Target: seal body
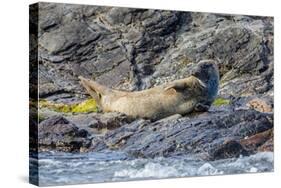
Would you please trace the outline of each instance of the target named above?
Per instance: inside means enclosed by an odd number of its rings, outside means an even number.
[[[191,76],[187,78],[178,80],[165,84],[151,88],[146,90],[130,92],[115,90],[101,85],[91,80],[80,77],[81,83],[87,90],[90,95],[97,101],[97,103],[103,112],[120,112],[133,117],[147,118],[150,119],[160,119],[175,114],[180,114],[184,115],[193,111],[204,111],[208,109],[215,98],[217,94],[219,77],[218,76],[218,71],[216,65],[213,61],[205,61],[199,63]],[[202,75],[198,74],[202,71]]]

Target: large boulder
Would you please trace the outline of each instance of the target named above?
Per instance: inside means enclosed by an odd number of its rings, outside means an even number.
[[[75,125],[63,117],[61,116],[53,116],[41,122],[38,126],[38,138],[39,150],[43,151],[46,150],[53,150],[69,152],[75,152],[86,151],[90,148],[92,143],[92,138],[91,140],[90,135],[85,129],[80,129]]]

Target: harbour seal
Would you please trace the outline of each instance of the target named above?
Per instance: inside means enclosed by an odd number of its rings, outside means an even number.
[[[179,114],[184,115],[193,111],[207,111],[217,95],[219,83],[219,72],[216,63],[212,60],[205,60],[199,62],[193,70],[191,76],[186,78],[173,81],[169,83],[154,87],[146,90],[130,92],[111,89],[96,82],[79,76],[80,82],[86,89],[89,94],[97,101],[97,104],[103,112],[120,112],[130,116],[156,120],[175,114]]]

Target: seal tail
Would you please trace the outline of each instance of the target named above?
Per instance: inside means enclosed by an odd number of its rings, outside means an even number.
[[[87,79],[81,76],[79,76],[80,82],[82,85],[87,91],[96,101],[99,106],[100,106],[101,99],[103,95],[109,94],[111,91],[112,93],[111,89],[99,84],[96,82],[89,79]]]

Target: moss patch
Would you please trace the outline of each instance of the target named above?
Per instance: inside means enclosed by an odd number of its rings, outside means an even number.
[[[39,103],[39,108],[47,108],[57,112],[70,113],[82,113],[95,112],[97,111],[97,107],[96,102],[94,99],[89,99],[79,103],[73,104],[55,103],[50,101],[44,100],[40,100]]]
[[[230,100],[222,98],[217,98],[213,103],[214,106],[230,105],[228,104],[230,104]]]

